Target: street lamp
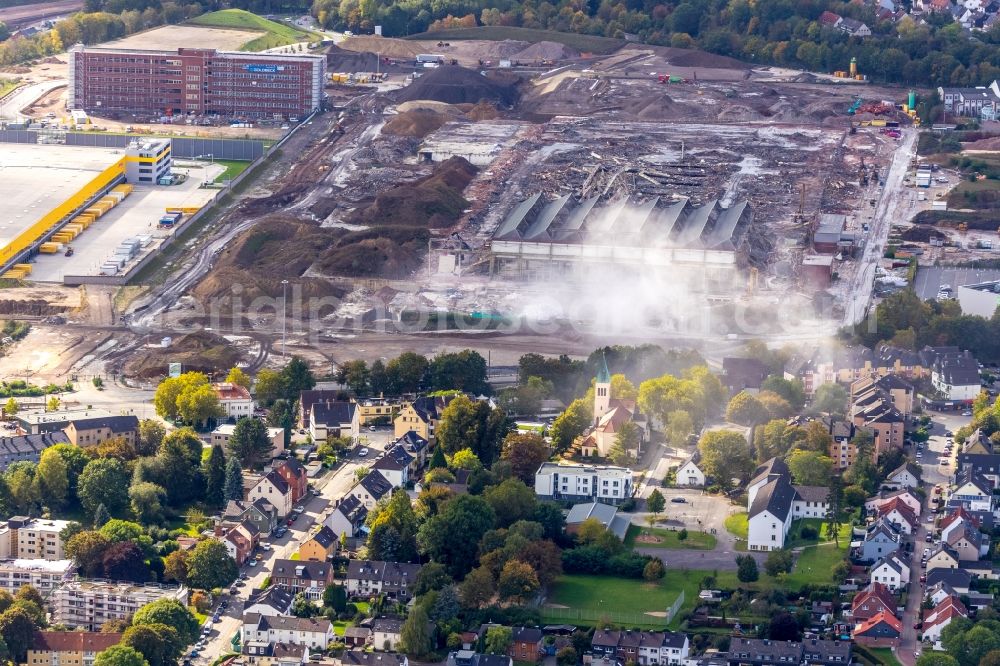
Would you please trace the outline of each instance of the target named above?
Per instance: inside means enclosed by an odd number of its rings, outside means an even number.
[[[286,327],[287,321],[286,317],[287,297],[287,286],[290,282],[286,279],[281,282],[283,288],[282,311],[282,358],[285,359],[286,355],[285,349],[286,345]]]

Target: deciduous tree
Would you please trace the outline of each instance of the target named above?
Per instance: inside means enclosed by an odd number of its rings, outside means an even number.
[[[166,431],[163,425],[158,421],[154,419],[144,419],[140,422],[136,448],[136,452],[142,456],[150,456],[155,455],[166,435]]]
[[[228,553],[226,547],[219,541],[209,539],[199,542],[191,552],[188,559],[188,572],[187,581],[191,587],[209,590],[230,585],[237,577],[239,573],[237,564]]]
[[[792,452],[787,462],[795,484],[818,486],[828,486],[834,462],[827,456],[813,451],[799,450]]]
[[[121,462],[115,459],[95,459],[88,463],[80,476],[78,487],[78,495],[83,508],[93,515],[99,505],[103,505],[111,515],[121,515],[129,504],[128,496],[129,476]]]
[[[422,604],[418,604],[409,614],[404,622],[400,632],[400,648],[408,654],[418,658],[426,656],[431,649],[431,639],[428,615]]]
[[[62,508],[65,504],[68,496],[69,486],[68,469],[65,461],[59,453],[47,448],[42,454],[37,469],[36,477],[41,497],[45,503],[55,509]]]
[[[511,433],[505,438],[503,444],[501,458],[510,463],[513,474],[527,484],[533,484],[536,473],[542,463],[549,459],[551,453],[548,446],[540,435],[534,434],[519,434]]]
[[[749,451],[749,447],[742,434],[734,431],[717,430],[704,433],[698,445],[701,456],[703,468],[706,474],[714,478],[715,482],[725,487],[729,487],[733,479],[744,479],[753,469],[753,463]]]
[[[173,599],[161,598],[142,607],[134,614],[132,625],[162,624],[172,627],[177,631],[182,642],[186,645],[193,643],[198,638],[200,627],[196,618],[184,605]]]
[[[205,480],[205,501],[209,506],[218,508],[224,504],[224,493],[226,460],[221,446],[213,445],[208,459],[205,463],[203,475]]]
[[[150,666],[142,654],[135,649],[125,645],[119,644],[98,653],[94,660],[94,666]]]

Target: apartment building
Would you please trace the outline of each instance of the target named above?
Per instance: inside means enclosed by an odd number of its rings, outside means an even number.
[[[189,592],[188,587],[153,584],[136,585],[128,583],[97,580],[79,580],[64,584],[53,593],[51,605],[53,623],[95,631],[108,621],[128,618],[144,605],[163,598],[174,599],[187,606]]]
[[[71,560],[59,560],[53,561],[41,559],[0,559],[0,589],[13,594],[24,585],[30,585],[37,589],[44,597],[49,597],[57,587],[72,577],[75,566]]]
[[[94,660],[98,653],[120,643],[123,633],[45,631],[37,631],[34,635],[33,641],[27,653],[26,666],[93,666]]]
[[[541,465],[535,476],[535,492],[540,498],[560,501],[577,502],[598,501],[609,504],[620,504],[633,495],[634,488],[632,471],[622,467],[608,466],[560,464],[546,462]]]
[[[63,543],[59,533],[69,525],[69,521],[31,518],[22,516],[14,516],[4,523],[0,523],[0,558],[37,559],[56,561],[65,559]]]

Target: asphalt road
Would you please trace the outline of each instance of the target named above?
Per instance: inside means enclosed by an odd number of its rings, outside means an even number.
[[[953,481],[958,447],[954,446],[950,455],[944,452],[948,439],[946,432],[953,432],[970,422],[971,418],[962,416],[957,412],[931,412],[932,424],[931,436],[924,448],[923,455],[916,459],[922,466],[922,485],[930,499],[934,487],[939,484],[945,487],[942,499],[947,497],[949,485]],[[933,522],[928,522],[928,516],[934,516],[925,504],[916,533],[912,536],[914,543],[911,565],[912,573],[902,621],[903,633],[900,647],[895,650],[897,658],[905,666],[913,666],[923,648],[919,638],[919,630],[913,628],[920,618],[924,586],[919,579],[925,570],[919,565],[924,548],[933,545],[925,540],[928,532],[936,532]],[[947,462],[940,462],[943,457]]]
[[[237,595],[230,595],[226,591],[216,602],[215,608],[225,599],[229,606],[223,613],[219,622],[212,625],[207,642],[193,662],[199,665],[206,664],[221,654],[231,651],[230,641],[240,630],[244,604],[253,590],[261,588],[272,570],[276,559],[290,559],[304,541],[319,528],[335,501],[343,497],[355,482],[355,472],[360,467],[370,464],[392,438],[386,428],[371,434],[372,438],[363,444],[371,451],[366,458],[353,457],[341,467],[312,482],[320,494],[316,496],[310,495],[300,504],[305,510],[288,528],[288,532],[280,539],[269,536],[262,538],[262,543],[270,544],[268,549],[257,549],[260,561],[251,566],[241,567],[241,575],[247,575],[245,583],[239,587]]]
[[[870,304],[874,285],[875,269],[883,255],[889,232],[896,213],[903,208],[898,206],[903,188],[903,180],[914,153],[914,146],[917,134],[915,129],[903,129],[903,136],[896,150],[871,223],[871,230],[863,258],[854,275],[849,301],[845,303],[844,325],[851,326],[859,322],[864,318]]]
[[[67,85],[66,80],[55,80],[26,85],[19,89],[4,100],[0,105],[0,120],[20,121],[25,117],[20,111],[29,106],[48,93],[53,90]]]

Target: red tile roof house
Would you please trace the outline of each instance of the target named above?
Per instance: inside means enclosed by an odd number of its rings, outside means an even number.
[[[297,460],[289,459],[274,467],[274,470],[283,478],[290,488],[292,493],[292,504],[299,502],[306,495],[308,487],[308,476],[306,470]]]
[[[925,612],[921,636],[924,641],[936,642],[940,640],[942,630],[956,618],[968,618],[968,611],[959,599],[955,597],[947,597],[931,610]]]
[[[830,11],[825,11],[819,16],[819,21],[823,26],[835,27],[841,23],[842,17]]]
[[[885,584],[878,582],[873,582],[866,588],[858,592],[855,596],[852,603],[852,618],[858,623],[869,619],[881,612],[886,612],[895,615],[897,604],[896,598]]]
[[[852,637],[855,643],[869,647],[899,647],[902,628],[902,622],[891,614],[886,612],[881,612],[855,626]]]

